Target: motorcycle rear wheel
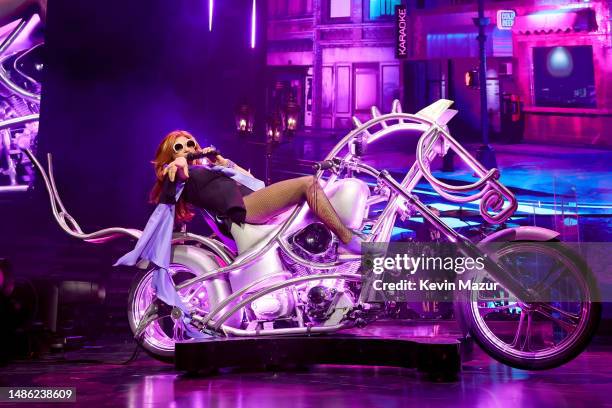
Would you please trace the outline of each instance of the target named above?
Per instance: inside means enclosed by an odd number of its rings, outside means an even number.
[[[194,339],[183,330],[183,322],[176,321],[169,314],[150,323],[137,341],[147,354],[156,359],[168,363],[174,363],[174,346],[177,341],[190,341]],[[129,294],[127,312],[130,329],[134,334],[146,310],[154,299],[155,295],[151,282],[153,275],[153,269],[141,271],[135,276]],[[186,251],[173,251],[169,273],[175,284],[200,275],[208,271],[194,270]],[[208,310],[208,295],[203,284],[196,284],[178,291],[184,302],[202,310]],[[216,264],[211,255],[211,265]]]
[[[488,298],[479,291],[465,290],[455,292],[455,312],[457,319],[465,334],[470,335],[486,353],[498,361],[515,368],[531,370],[542,370],[557,367],[566,363],[580,354],[587,346],[596,332],[601,316],[601,306],[598,289],[591,271],[580,256],[572,250],[560,243],[530,242],[517,242],[507,243],[495,249],[500,261],[509,258],[514,260],[537,257],[539,262],[543,262],[541,256],[548,256],[557,271],[552,277],[546,276],[540,285],[549,280],[566,278],[556,286],[566,285],[579,291],[575,293],[577,301],[572,297],[571,301],[545,301],[528,304],[523,304],[515,300],[502,288],[495,297]],[[484,277],[477,272],[470,271],[457,277],[464,281],[469,279],[479,282],[495,282],[489,276]]]

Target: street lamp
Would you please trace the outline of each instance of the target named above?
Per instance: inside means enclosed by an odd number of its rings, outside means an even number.
[[[488,169],[497,167],[495,155],[493,148],[489,144],[489,131],[488,114],[486,80],[487,67],[486,58],[486,40],[485,27],[490,24],[490,19],[484,16],[484,0],[478,0],[478,17],[473,19],[474,24],[478,27],[479,57],[480,57],[479,72],[481,116],[481,131],[482,145],[478,148],[477,157],[484,167]]]

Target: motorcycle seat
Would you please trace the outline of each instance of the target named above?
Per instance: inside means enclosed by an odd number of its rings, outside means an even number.
[[[233,223],[231,229],[231,236],[224,234],[221,228],[222,222],[210,211],[203,209],[201,210],[205,221],[216,237],[226,245],[235,251],[242,253],[247,248],[258,242],[266,236],[275,231],[289,216],[296,207],[292,206],[282,213],[270,219],[264,224],[258,224],[244,223],[241,227],[237,224]]]

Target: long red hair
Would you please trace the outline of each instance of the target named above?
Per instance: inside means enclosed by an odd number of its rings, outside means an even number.
[[[182,130],[175,130],[166,135],[159,145],[156,151],[155,158],[152,162],[156,177],[156,181],[150,193],[150,203],[158,204],[160,198],[164,175],[163,176],[164,166],[170,163],[174,160],[174,152],[173,147],[177,139],[181,136],[193,140],[196,144],[196,150],[200,150],[200,147],[195,139],[189,132]],[[191,221],[194,215],[186,202],[181,197],[176,205],[176,211],[175,215],[176,221],[181,223]]]

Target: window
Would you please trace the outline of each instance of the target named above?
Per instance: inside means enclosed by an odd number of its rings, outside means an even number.
[[[353,83],[354,107],[354,112],[369,112],[372,106],[379,106],[378,101],[378,97],[379,93],[378,84],[379,73],[378,64],[354,64],[354,79]]]
[[[292,0],[288,2],[288,16],[301,16],[306,15],[312,13],[312,0]]]
[[[381,78],[382,82],[382,102],[380,107],[383,112],[390,112],[392,107],[392,103],[394,99],[400,99],[400,92],[399,88],[400,82],[400,65],[382,65],[381,68],[382,74]]]
[[[533,47],[534,85],[535,106],[552,107],[596,108],[596,97],[594,76],[593,51],[591,46],[559,46],[555,47]]]
[[[351,0],[329,0],[329,17],[333,19],[334,18],[346,18],[351,16]]]
[[[268,4],[268,15],[272,18],[282,18],[306,16],[312,14],[312,0],[293,0],[289,1],[285,0],[270,0]]]
[[[395,14],[395,5],[402,5],[402,0],[364,0],[365,9],[364,14],[368,20],[372,20],[391,19]]]
[[[322,100],[321,109],[322,113],[327,114],[332,114],[333,92],[333,66],[324,66],[322,69]]]

